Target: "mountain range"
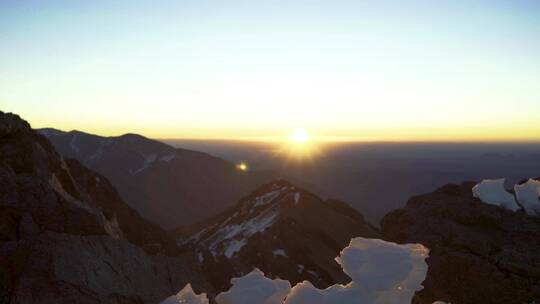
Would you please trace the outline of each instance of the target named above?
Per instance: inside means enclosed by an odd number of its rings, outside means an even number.
[[[38,132],[17,115],[0,112],[0,303],[158,303],[190,283],[196,292],[205,291],[213,302],[216,294],[231,287],[231,279],[260,269],[270,278],[283,278],[294,284],[307,280],[320,289],[338,283],[353,285],[334,259],[351,239],[358,237],[377,239],[399,243],[420,243],[429,249],[428,268],[423,289],[415,294],[412,303],[427,304],[439,299],[451,303],[533,303],[540,299],[540,262],[539,249],[540,218],[520,210],[509,210],[484,202],[472,195],[474,182],[444,185],[435,191],[410,198],[405,207],[388,213],[382,220],[380,229],[367,222],[361,213],[341,201],[322,198],[285,180],[239,172],[231,164],[202,153],[175,149],[136,135],[127,135],[102,141],[100,137],[78,142],[80,136],[48,129]],[[202,220],[186,220],[182,228],[167,231],[146,219],[126,202],[109,177],[86,166],[78,160],[67,157],[66,153],[75,153],[87,162],[116,165],[118,176],[135,176],[142,173],[178,170],[186,178],[202,179],[215,170],[214,166],[189,167],[186,163],[209,162],[211,158],[240,180],[260,178],[268,182],[254,182],[252,188],[213,210]],[[208,188],[186,187],[185,191],[215,191],[210,182]],[[69,151],[57,152],[54,146],[63,146]],[[183,216],[184,207],[175,209],[179,217]],[[53,145],[44,135],[61,142]]]
[[[104,175],[117,187],[121,197],[147,219],[166,228],[174,228],[194,223],[223,210],[258,186],[271,180],[276,174],[270,172],[255,172],[238,170],[234,164],[208,154],[190,150],[174,148],[164,143],[134,134],[127,134],[115,137],[103,137],[78,131],[63,132],[55,129],[47,128],[38,131],[47,137],[62,156],[76,159],[86,166]]]

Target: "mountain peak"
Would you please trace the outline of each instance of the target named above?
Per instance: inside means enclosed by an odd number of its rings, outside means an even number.
[[[5,113],[0,110],[0,136],[4,136],[17,133],[23,131],[27,131],[31,129],[30,124],[18,115],[11,113]]]
[[[332,283],[348,281],[333,258],[352,237],[358,236],[369,237],[379,237],[378,231],[362,219],[362,215],[348,205],[331,200],[325,201],[310,192],[295,186],[287,181],[279,179],[263,185],[241,200],[234,206],[203,225],[191,233],[179,239],[179,243],[192,247],[198,252],[200,261],[215,272],[211,275],[214,285],[225,288],[230,284],[228,278],[250,272],[252,267],[257,267],[271,276],[285,277],[295,282],[308,279],[321,287],[325,287]],[[222,269],[219,273],[214,269]]]

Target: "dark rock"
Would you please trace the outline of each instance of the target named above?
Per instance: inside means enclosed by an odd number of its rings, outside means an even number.
[[[522,212],[512,212],[496,206],[485,204],[472,197],[471,189],[475,183],[468,182],[460,185],[447,185],[431,193],[411,198],[404,209],[393,211],[383,218],[381,227],[385,238],[400,243],[421,243],[430,249],[430,256],[427,260],[429,268],[424,285],[425,289],[416,294],[413,303],[431,303],[437,299],[453,303],[530,303],[540,300],[540,218],[528,216]]]
[[[189,281],[197,288],[212,291],[212,286],[207,285],[200,274],[194,254],[180,251],[172,237],[158,226],[145,221],[138,213],[123,202],[112,185],[102,176],[84,167],[77,161],[62,158],[45,137],[32,130],[28,124],[17,116],[0,112],[0,303],[156,303],[181,289]]]

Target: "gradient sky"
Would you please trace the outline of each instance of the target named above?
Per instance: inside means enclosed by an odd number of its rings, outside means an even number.
[[[540,140],[540,1],[239,1],[0,1],[0,110],[19,113],[35,127],[54,127],[66,130],[77,129],[103,135],[116,135],[131,132],[159,138],[270,138],[287,134],[296,128],[304,128],[318,138],[364,140]]]

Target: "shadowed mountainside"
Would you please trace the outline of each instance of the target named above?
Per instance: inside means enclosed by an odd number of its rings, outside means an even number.
[[[192,282],[196,288],[208,288],[200,274],[195,258],[191,253],[181,251],[170,236],[158,226],[141,218],[138,213],[123,202],[106,178],[80,165],[78,161],[61,157],[46,138],[31,129],[29,124],[16,115],[0,112],[0,303],[148,303],[157,302],[179,289],[187,282]]]
[[[353,237],[379,238],[379,232],[365,220],[362,215],[344,202],[333,200],[324,201],[315,195],[282,180],[278,180],[262,186],[241,200],[235,205],[219,215],[196,226],[193,230],[183,234],[179,242],[197,251],[207,277],[220,291],[230,288],[230,278],[240,276],[252,271],[254,267],[260,268],[268,277],[278,277],[289,280],[293,284],[307,279],[318,287],[326,287],[337,282],[345,283],[350,280],[343,272],[334,259]]]
[[[53,129],[42,129],[38,131],[48,137],[60,154],[66,157],[76,158],[86,166],[104,175],[117,187],[122,198],[146,218],[169,229],[191,224],[214,215],[223,210],[258,186],[270,180],[274,174],[269,172],[246,172],[239,170],[231,163],[204,153],[190,150],[174,148],[163,143],[134,134],[128,134],[116,137],[103,137],[76,131],[64,132]]]

